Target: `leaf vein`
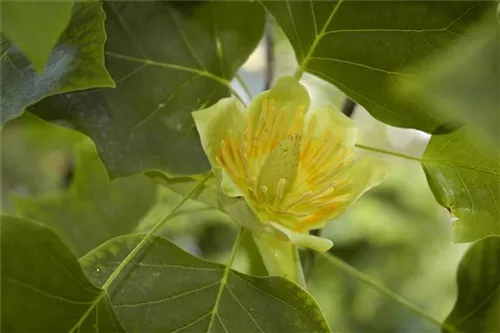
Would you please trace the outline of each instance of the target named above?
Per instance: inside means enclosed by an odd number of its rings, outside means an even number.
[[[88,305],[93,303],[92,301],[90,302],[77,301],[49,293],[29,284],[6,276],[2,276],[2,280],[9,283],[28,289],[36,293],[38,293],[46,297],[62,301],[63,302],[78,305]]]
[[[160,299],[156,300],[150,300],[150,301],[134,303],[124,304],[113,305],[113,307],[118,308],[131,308],[154,305],[163,303],[179,298],[200,292],[210,288],[218,284],[219,284],[219,280],[214,282],[203,286],[202,287],[186,291],[175,295]]]
[[[308,320],[311,320],[309,316],[308,316],[300,310],[290,304],[285,302],[281,299],[273,295],[250,283],[244,279],[233,273],[232,276],[242,281],[248,285],[252,288],[276,300],[290,308],[291,308]]]
[[[255,320],[245,307],[238,299],[234,294],[229,286],[226,286],[226,288],[231,296],[243,310],[251,320],[256,326],[260,332],[265,333],[260,326]]]
[[[335,58],[315,57],[310,57],[310,60],[328,61],[355,66],[360,67],[371,70],[381,72],[388,74],[397,75],[407,77],[411,77],[411,75],[404,73],[395,71],[391,71],[376,67],[375,67],[357,62],[356,62],[345,60]]]

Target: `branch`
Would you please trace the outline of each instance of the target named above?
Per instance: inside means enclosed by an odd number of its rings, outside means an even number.
[[[275,60],[274,53],[274,44],[272,26],[271,21],[268,17],[265,34],[266,54],[266,68],[265,77],[264,90],[269,90],[273,82],[275,66],[274,65]]]
[[[342,108],[342,113],[351,119],[354,112],[356,105],[357,105],[356,102],[355,102],[349,98],[347,98],[344,103],[344,104]]]

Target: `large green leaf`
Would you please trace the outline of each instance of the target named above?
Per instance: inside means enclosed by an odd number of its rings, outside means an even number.
[[[42,72],[49,57],[60,36],[68,24],[72,13],[73,1],[2,1],[0,4],[0,12],[2,12],[2,17],[0,31],[8,37],[26,56],[31,61],[38,72]]]
[[[471,246],[471,247],[465,255],[460,264],[457,275],[458,291],[458,297],[455,305],[452,311],[445,321],[445,325],[454,327],[461,332],[487,332],[491,333],[500,332],[500,321],[499,317],[500,309],[500,237],[492,236],[481,240]],[[448,333],[443,327],[443,332]]]
[[[99,299],[100,289],[91,284],[85,275],[76,257],[52,230],[40,224],[19,218],[3,215],[1,219],[1,261],[2,265],[1,276],[1,332],[68,332],[79,322],[85,313],[90,310],[90,305],[100,300],[99,306],[88,313],[87,320],[82,322],[83,332],[119,332],[123,331],[106,298]]]
[[[70,118],[74,124],[94,140],[111,177],[125,176],[151,170],[160,170],[172,175],[200,174],[210,168],[201,147],[198,135],[191,116],[191,112],[229,95],[229,81],[258,43],[264,27],[264,12],[259,3],[214,1],[188,2],[155,2],[106,2],[106,30],[108,37],[106,48],[106,65],[117,84],[116,89],[104,89],[66,95],[49,99],[37,107],[35,112],[42,112],[46,115],[57,110],[60,116]]]
[[[402,78],[401,82],[405,88],[401,90],[405,94],[412,94],[420,100],[434,112],[447,112],[449,116],[457,117],[464,122],[475,125],[486,133],[492,143],[500,145],[499,135],[500,131],[500,37],[498,23],[495,10],[491,10],[486,16],[484,21],[473,31],[471,38],[463,38],[451,48],[426,62],[412,78]]]
[[[48,96],[65,92],[86,89],[96,87],[113,87],[114,83],[104,67],[104,58],[103,49],[105,40],[104,21],[104,14],[99,1],[78,1],[73,7],[73,13],[70,23],[54,48],[42,74],[36,73],[33,66],[21,51],[16,47],[2,41],[2,46],[10,46],[2,52],[0,66],[2,67],[0,93],[2,97],[0,101],[0,115],[2,124],[7,121],[20,115],[24,109]],[[57,3],[38,1],[33,3],[20,1],[1,1],[8,6],[47,6],[51,8]],[[37,31],[44,32],[47,25],[37,26]],[[52,20],[52,14],[45,14],[47,20]],[[2,19],[9,16],[3,12]],[[56,4],[60,6],[61,1]]]
[[[116,236],[132,232],[138,225],[141,218],[155,202],[156,196],[156,184],[145,176],[139,175],[120,179],[110,182],[105,169],[98,156],[94,145],[87,139],[80,143],[77,148],[74,179],[68,191],[51,195],[35,197],[18,197],[15,201],[18,214],[44,223],[54,228],[77,255],[81,256],[105,241]]]
[[[459,36],[465,34],[467,28],[473,23],[492,5],[488,2],[476,1],[375,1],[264,1],[263,4],[275,18],[290,40],[302,69],[318,76],[335,85],[352,99],[366,108],[375,118],[394,126],[417,128],[431,133],[449,121],[423,108],[418,101],[407,96],[394,94],[393,90],[398,88],[396,81],[398,77],[407,75],[403,69],[446,47]]]
[[[130,264],[122,270],[111,285],[108,291],[118,318],[128,331],[170,332],[329,332],[330,330],[319,308],[311,296],[289,281],[282,278],[274,277],[259,278],[245,275],[229,269],[221,265],[212,263],[196,258],[185,252],[164,238],[154,237],[151,241],[149,247],[143,249]],[[141,235],[129,235],[110,240],[81,259],[83,266],[96,284],[102,285],[141,239]]]
[[[454,232],[454,240],[458,242],[469,242],[490,235],[500,235],[500,166],[500,152],[497,148],[487,144],[470,129],[464,127],[459,130],[445,135],[433,135],[422,159],[422,163],[429,184],[438,202],[443,206],[449,209],[457,219],[453,224]]]

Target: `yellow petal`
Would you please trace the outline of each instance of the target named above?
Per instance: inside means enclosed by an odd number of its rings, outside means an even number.
[[[356,141],[358,130],[355,122],[345,115],[333,105],[326,105],[313,110],[306,115],[306,127],[310,124],[313,118],[315,123],[312,134],[315,137],[321,137],[321,135],[327,131],[333,134],[341,140],[341,144],[346,148],[350,148],[354,147]]]
[[[246,117],[243,111],[244,107],[236,98],[224,98],[215,104],[205,109],[192,112],[193,117],[201,140],[202,146],[213,168],[218,166],[216,157],[221,148],[221,146],[227,138],[233,136],[239,139],[244,129],[246,122]]]

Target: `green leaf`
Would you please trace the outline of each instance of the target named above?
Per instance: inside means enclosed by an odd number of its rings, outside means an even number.
[[[264,11],[258,3],[212,1],[190,2],[156,2],[108,2],[104,4],[107,16],[106,27],[108,38],[106,46],[106,65],[117,84],[116,89],[103,89],[61,96],[45,101],[34,110],[46,115],[57,110],[60,116],[70,118],[75,125],[94,140],[112,178],[156,170],[179,176],[201,173],[209,170],[209,164],[202,150],[198,135],[191,116],[192,111],[212,104],[222,98],[230,95],[229,81],[260,40],[264,26]]]
[[[164,238],[154,236],[148,248],[143,250],[120,274],[111,285],[109,291],[115,313],[128,331],[167,332],[326,332],[331,332],[321,312],[313,298],[294,284],[282,278],[274,277],[259,278],[245,275],[220,265],[201,260],[185,252]],[[130,235],[116,238],[109,241],[82,258],[82,264],[95,283],[102,285],[143,236],[137,235]]]
[[[492,236],[481,240],[472,245],[467,252],[461,262],[457,273],[458,297],[453,309],[445,321],[444,326],[448,325],[456,328],[461,332],[500,332],[500,321],[498,315],[500,312],[500,237]],[[443,333],[448,332],[443,327]]]
[[[428,182],[437,201],[458,218],[453,224],[454,232],[454,241],[459,242],[467,242],[476,240],[489,235],[500,235],[500,179],[500,151],[496,148],[488,145],[470,129],[463,127],[459,130],[445,135],[433,135],[422,159],[422,163]]]
[[[366,108],[375,118],[394,126],[415,128],[431,133],[449,120],[432,113],[422,107],[419,102],[406,95],[393,94],[393,90],[398,89],[396,78],[407,75],[403,69],[448,46],[455,40],[492,5],[482,1],[471,2],[455,1],[391,1],[381,2],[359,1],[267,1],[262,3],[275,18],[291,42],[300,66],[299,77],[305,70],[335,85],[352,99]]]
[[[500,130],[500,75],[500,43],[498,22],[496,16],[496,11],[492,10],[485,15],[485,19],[471,34],[471,38],[464,38],[459,41],[451,48],[431,59],[417,71],[416,76],[399,79],[404,88],[400,91],[406,94],[411,94],[426,104],[434,113],[445,112],[451,117],[458,118],[462,121],[476,126],[485,132],[492,143],[500,145],[498,134]]]
[[[105,69],[103,49],[105,40],[104,21],[104,14],[99,1],[78,1],[73,7],[73,13],[70,23],[54,48],[43,73],[39,74],[34,71],[33,67],[20,50],[12,45],[2,52],[0,65],[2,69],[1,74],[1,89],[0,114],[2,124],[7,121],[20,115],[24,109],[48,96],[66,92],[97,87],[113,87],[114,83]],[[56,6],[56,3],[47,2],[2,1],[2,4],[18,6]],[[35,29],[41,32],[45,31],[45,26],[39,26]],[[52,15],[45,14],[46,18],[52,20]],[[2,19],[9,16],[2,14]],[[4,46],[3,37],[1,46]],[[57,1],[57,5],[63,4]]]
[[[163,186],[168,188],[174,192],[183,196],[184,196],[201,181],[206,175],[199,175],[187,177],[167,177],[164,173],[152,171],[145,173],[150,177]],[[217,181],[215,177],[213,177],[204,184],[202,188],[192,195],[191,199],[201,202],[210,207],[219,209],[217,193]]]
[[[81,256],[105,241],[116,236],[132,232],[138,225],[142,216],[146,214],[150,207],[154,204],[156,197],[156,185],[145,176],[141,175],[120,179],[110,182],[93,144],[88,139],[78,144],[76,158],[74,179],[68,191],[52,195],[35,197],[19,197],[15,199],[17,211],[19,215],[37,220],[54,228],[77,255]]]
[[[0,4],[0,12],[2,12],[1,30],[26,56],[34,65],[36,71],[42,72],[49,57],[60,36],[68,24],[72,13],[73,1],[2,1]]]
[[[1,220],[1,260],[2,264],[1,277],[1,319],[1,331],[6,332],[68,332],[89,309],[90,305],[97,300],[100,294],[100,289],[91,284],[85,275],[76,257],[53,231],[47,227],[37,223],[19,218],[2,215]],[[113,312],[107,299],[102,299],[99,307],[88,314],[88,320],[83,323],[86,332],[124,332]]]

